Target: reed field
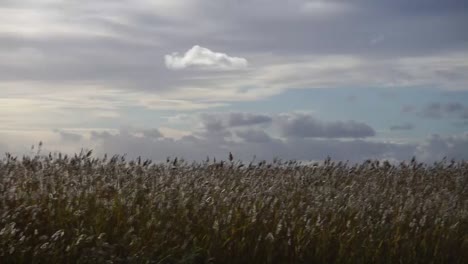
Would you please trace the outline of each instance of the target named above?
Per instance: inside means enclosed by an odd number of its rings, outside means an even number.
[[[444,160],[433,164],[423,164],[414,160],[396,164],[369,160],[357,165],[328,160],[319,163],[303,164],[292,161],[284,161],[241,163],[231,157],[225,161],[209,161],[190,163],[172,158],[166,162],[154,163],[139,159],[128,161],[123,156],[96,157],[88,151],[72,156],[58,154],[15,157],[8,154],[0,160],[0,263],[468,263],[468,162]]]

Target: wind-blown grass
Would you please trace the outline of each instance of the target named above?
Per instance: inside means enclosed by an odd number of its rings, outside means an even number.
[[[319,165],[302,165],[296,162],[282,162],[247,164],[232,161],[218,162],[187,163],[175,160],[157,164],[142,160],[128,161],[121,157],[95,158],[89,152],[73,156],[55,155],[18,158],[7,155],[0,162],[0,263],[123,263],[389,263],[468,263],[468,162],[441,162],[428,165],[414,161],[395,165],[385,162],[369,161],[356,165],[337,163],[327,160]]]

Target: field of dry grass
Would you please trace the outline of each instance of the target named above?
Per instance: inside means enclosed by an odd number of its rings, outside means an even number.
[[[468,263],[468,163],[444,161],[429,165],[411,161],[397,165],[373,161],[352,165],[327,160],[319,164],[302,165],[296,162],[283,162],[244,164],[235,161],[190,163],[172,159],[164,163],[153,164],[148,161],[125,161],[122,157],[96,158],[85,152],[70,158],[60,154],[17,158],[7,155],[0,161],[0,263],[451,263]]]

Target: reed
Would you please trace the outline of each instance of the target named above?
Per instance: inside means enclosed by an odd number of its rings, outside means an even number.
[[[468,162],[443,161],[432,164],[419,163],[414,160],[396,165],[387,162],[367,161],[361,164],[348,164],[328,159],[320,163],[306,165],[293,161],[280,161],[245,164],[235,160],[231,154],[228,161],[190,163],[176,159],[157,164],[139,159],[127,161],[121,156],[96,158],[89,151],[71,156],[55,154],[17,158],[7,154],[0,162],[0,263],[371,263],[468,263]]]

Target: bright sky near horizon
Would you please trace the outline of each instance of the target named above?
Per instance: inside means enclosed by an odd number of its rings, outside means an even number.
[[[0,152],[31,153],[31,146],[44,141],[43,151],[76,152],[83,148],[94,149],[97,154],[124,154],[162,160],[169,155],[199,160],[211,157],[226,158],[229,150],[239,159],[282,159],[321,160],[328,156],[338,160],[388,159],[397,161],[415,156],[422,161],[431,161],[443,158],[468,159],[468,8],[467,2],[452,0],[359,0],[353,1],[325,0],[152,0],[0,0]]]

